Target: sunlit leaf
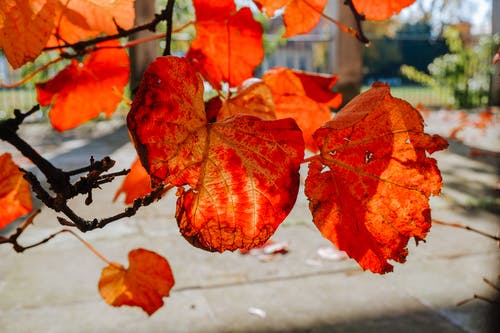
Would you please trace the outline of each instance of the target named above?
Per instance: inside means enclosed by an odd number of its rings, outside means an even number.
[[[278,9],[285,7],[284,16],[284,22],[286,29],[283,37],[291,37],[295,35],[308,33],[317,25],[321,17],[321,15],[328,1],[326,0],[253,0],[257,5],[268,17],[272,17]]]
[[[55,46],[66,43],[75,43],[81,40],[94,37],[100,34],[114,34],[118,33],[118,27],[125,29],[133,28],[135,15],[134,8],[134,0],[58,0],[57,12],[55,22],[55,26],[52,32],[52,37],[46,46]]]
[[[203,83],[193,68],[184,58],[170,57],[159,57],[146,71],[127,119],[128,125],[140,157],[154,181],[173,184],[179,187],[176,217],[182,234],[195,245],[211,251],[220,251],[259,246],[267,240],[287,215],[295,203],[299,182],[299,167],[303,157],[304,144],[300,130],[292,119],[265,121],[252,116],[233,116],[222,122],[207,123],[203,100]]]
[[[238,86],[245,80],[253,76],[254,69],[262,61],[264,54],[262,39],[263,31],[261,25],[253,19],[252,13],[249,8],[243,8],[237,11],[234,2],[230,0],[219,1],[199,0],[193,0],[197,18],[196,23],[196,37],[192,42],[187,56],[202,74],[215,88],[220,89],[222,81],[228,82],[230,86]]]
[[[189,190],[179,192],[176,215],[182,234],[196,246],[212,251],[234,250],[240,248],[250,248],[261,245],[271,236],[290,211],[295,202],[299,185],[299,175],[298,170],[303,157],[303,143],[300,130],[292,119],[286,119],[271,121],[264,121],[254,117],[241,116],[231,118],[223,122],[210,124],[208,128],[208,142],[197,183]]]
[[[123,193],[125,194],[124,204],[132,204],[134,200],[143,196],[151,192],[152,190],[151,183],[151,179],[149,175],[142,165],[139,159],[137,158],[132,165],[130,171],[124,179],[120,187],[115,194],[114,201]]]
[[[365,16],[366,19],[371,20],[382,20],[387,19],[394,15],[399,13],[403,9],[409,6],[415,2],[415,0],[352,0],[357,12]]]
[[[49,38],[54,25],[54,20],[56,12],[57,0],[2,0],[0,7],[0,48],[3,49],[8,61],[14,69],[18,68],[29,61],[33,61],[39,55],[46,44]]]
[[[33,209],[30,188],[30,186],[27,181],[23,178],[23,174],[14,163],[9,153],[0,154],[0,229],[12,222],[19,217],[28,213]]]
[[[120,263],[112,263],[103,269],[101,275],[98,285],[99,292],[104,300],[109,304],[115,306],[122,306],[124,305],[141,307],[149,315],[151,315],[164,305],[163,298],[169,296],[169,293],[175,282],[170,266],[167,260],[154,252],[143,249],[136,249],[129,252],[129,268],[124,268]]]
[[[316,143],[312,137],[313,132],[331,118],[331,114],[330,107],[338,107],[342,100],[340,94],[331,91],[332,86],[336,83],[336,76],[314,75],[309,73],[294,71],[287,68],[280,67],[269,70],[263,75],[262,79],[271,89],[275,104],[275,113],[278,118],[292,117],[296,120],[304,135],[304,139],[306,144],[306,148],[312,151],[316,151],[317,147]]]
[[[96,117],[103,113],[108,117],[115,111],[121,99],[129,77],[129,59],[126,51],[120,48],[108,48],[119,45],[117,41],[98,44],[103,48],[88,55],[80,62],[74,59],[69,65],[50,80],[44,83],[37,84],[38,102],[44,106],[51,105],[49,116],[52,124],[57,130],[62,131],[76,127],[87,121]]]
[[[341,110],[334,118],[313,135],[322,153],[310,163],[305,192],[309,200],[314,222],[324,236],[358,262],[362,268],[381,273],[392,271],[393,267],[388,261],[404,262],[407,255],[406,245],[410,237],[423,240],[432,225],[428,200],[430,195],[439,195],[442,184],[440,173],[433,158],[429,158],[427,154],[447,147],[447,142],[437,135],[431,136],[423,132],[423,121],[419,112],[406,102],[390,95],[388,86],[376,85],[371,89],[357,97]]]
[[[222,120],[235,115],[250,115],[258,117],[265,120],[271,120],[276,119],[275,112],[275,108],[273,98],[271,91],[267,85],[261,81],[258,81],[242,87],[240,89],[232,98],[226,100],[221,107],[217,114],[217,120]]]

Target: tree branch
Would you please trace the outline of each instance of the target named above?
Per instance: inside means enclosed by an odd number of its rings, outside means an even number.
[[[19,169],[24,173],[24,177],[31,186],[33,192],[47,207],[64,214],[66,218],[58,217],[59,222],[64,225],[75,227],[84,232],[98,228],[102,228],[108,224],[121,218],[133,216],[141,206],[146,206],[159,199],[173,186],[162,185],[154,189],[150,194],[135,200],[132,206],[126,208],[123,212],[107,218],[87,220],[81,217],[68,206],[68,200],[80,195],[88,195],[84,202],[89,206],[92,202],[92,191],[104,184],[112,181],[115,177],[126,175],[130,170],[107,173],[116,163],[108,156],[96,162],[91,156],[89,166],[67,171],[57,168],[44,158],[17,134],[20,125],[26,117],[37,111],[40,107],[36,106],[26,113],[15,110],[15,117],[0,122],[0,139],[10,143],[26,157],[30,159],[45,176],[49,185],[49,189],[54,195],[44,188],[35,174],[26,170]],[[72,184],[70,177],[83,173],[88,173]],[[0,243],[6,242],[6,238],[0,238]]]
[[[86,47],[102,42],[116,39],[129,36],[135,33],[145,30],[149,30],[154,32],[158,23],[167,19],[168,17],[166,10],[163,10],[160,14],[156,14],[153,20],[149,22],[144,24],[127,30],[121,29],[117,29],[118,33],[111,35],[98,37],[88,40],[75,43],[66,43],[62,45],[55,46],[49,47],[44,48],[43,51],[59,50],[66,48],[71,48],[78,52],[83,52]]]
[[[163,54],[163,56],[170,55],[171,53],[171,39],[172,35],[173,19],[173,10],[175,2],[175,0],[168,0],[165,10],[166,16],[166,43],[165,48]]]
[[[344,0],[344,4],[348,6],[352,13],[355,19],[356,23],[357,32],[355,36],[360,41],[365,44],[371,43],[370,42],[370,41],[365,35],[362,27],[362,23],[361,22],[365,20],[365,16],[358,13],[352,1],[353,0]]]

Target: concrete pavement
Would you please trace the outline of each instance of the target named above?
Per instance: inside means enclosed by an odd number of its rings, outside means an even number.
[[[179,234],[175,219],[175,197],[173,193],[129,219],[113,223],[103,229],[87,233],[82,236],[108,258],[127,265],[127,251],[139,247],[150,249],[166,257],[170,262],[176,281],[171,297],[164,299],[166,305],[149,318],[141,309],[128,307],[112,308],[99,297],[97,282],[104,264],[69,234],[60,235],[48,243],[21,254],[16,253],[7,246],[0,246],[0,332],[11,333],[36,332],[387,332],[491,332],[497,308],[486,302],[475,300],[457,308],[457,303],[478,294],[496,300],[500,298],[493,288],[482,281],[483,277],[498,284],[500,251],[496,242],[471,232],[439,225],[433,226],[426,243],[410,244],[407,263],[395,266],[394,272],[383,276],[361,271],[355,261],[329,259],[320,252],[331,246],[313,226],[305,197],[302,190],[295,208],[273,237],[276,242],[287,242],[289,252],[264,262],[257,256],[234,253],[213,254],[193,248]],[[433,217],[444,221],[465,224],[492,234],[500,230],[495,202],[498,192],[498,154],[470,159],[470,146],[455,141],[449,151],[436,154],[446,185],[442,197],[431,199]],[[110,154],[117,162],[116,170],[129,167],[135,155],[124,128],[116,121],[89,124],[81,130],[51,138],[46,127],[38,124],[28,125],[23,129],[31,142],[58,164],[67,168],[76,167],[87,161],[91,152],[97,158]],[[26,244],[37,241],[59,229],[53,212],[45,209],[21,239]],[[124,208],[120,203],[110,203],[119,182],[113,182],[94,196],[96,204],[86,211],[89,216],[107,216]],[[494,130],[480,148],[490,152],[499,148],[498,131]],[[83,203],[74,202],[73,207],[80,212],[85,210]],[[0,142],[0,151],[13,150]],[[16,160],[23,163],[23,159],[17,155]]]

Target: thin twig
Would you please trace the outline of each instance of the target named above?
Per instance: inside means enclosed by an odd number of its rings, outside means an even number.
[[[365,44],[369,44],[371,42],[370,41],[365,35],[362,27],[362,23],[361,22],[365,20],[365,16],[358,13],[352,1],[353,0],[344,0],[344,4],[348,6],[352,13],[355,19],[357,28],[357,32],[356,36],[361,42]]]
[[[456,302],[456,306],[461,306],[474,300],[477,299],[487,302],[487,303],[500,305],[500,302],[493,300],[487,297],[475,294],[474,293],[473,297],[463,300],[457,303]]]
[[[26,83],[39,73],[47,68],[51,65],[56,63],[66,58],[59,56],[31,72],[29,74],[19,81],[11,84],[0,83],[0,87],[5,88],[13,88],[18,87]]]
[[[353,36],[363,43],[367,45],[370,41],[364,34],[361,23],[365,18],[357,12],[351,1],[346,0],[344,3],[346,5],[350,8],[353,13],[354,17],[356,21],[357,30],[353,28],[347,26],[341,22],[319,10],[311,4],[306,0],[303,2],[323,17],[329,21],[337,26],[340,30]]]
[[[157,24],[162,21],[166,20],[167,14],[164,10],[160,14],[156,14],[153,20],[149,22],[144,24],[127,30],[119,29],[120,31],[118,33],[111,35],[98,37],[88,40],[75,43],[66,43],[62,45],[55,46],[49,47],[44,48],[43,51],[59,50],[66,48],[71,48],[75,50],[80,51],[84,50],[86,47],[97,44],[101,42],[107,41],[129,36],[133,34],[141,31],[148,30],[155,31]]]
[[[56,232],[37,242],[26,246],[19,244],[18,239],[27,228],[29,226],[33,223],[34,218],[41,212],[39,208],[38,210],[34,211],[33,214],[28,217],[21,227],[17,228],[15,233],[8,237],[9,238],[3,237],[0,240],[0,244],[5,243],[10,243],[13,247],[16,252],[21,253],[27,250],[41,245],[46,243],[58,235],[64,233],[70,233],[79,240],[94,254],[99,258],[108,264],[112,263],[100,253],[91,245],[72,230],[66,229],[62,229]]]
[[[493,235],[487,233],[471,227],[469,226],[463,225],[456,223],[451,223],[438,220],[432,218],[432,222],[436,224],[462,229],[474,232],[486,237],[490,238],[496,241],[500,241],[500,237]]]

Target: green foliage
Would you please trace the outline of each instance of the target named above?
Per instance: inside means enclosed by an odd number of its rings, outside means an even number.
[[[428,23],[420,23],[406,24],[400,27],[396,32],[394,37],[383,36],[372,38],[370,46],[363,49],[363,62],[365,74],[364,79],[364,84],[369,84],[373,81],[383,78],[401,78],[404,84],[409,83],[407,79],[400,74],[400,66],[404,64],[410,65],[423,72],[427,73],[427,67],[435,58],[448,52],[448,48],[445,43],[444,39],[440,38],[436,39],[431,34],[431,27]]]
[[[465,108],[469,108],[483,105],[488,103],[489,89],[489,79],[493,72],[493,67],[489,60],[495,47],[500,41],[500,36],[484,36],[480,38],[477,44],[471,45],[464,43],[458,31],[451,27],[447,27],[443,33],[450,52],[442,56],[435,58],[428,68],[430,75],[418,70],[414,67],[405,65],[401,66],[401,71],[404,76],[413,81],[432,87],[445,87],[450,89],[453,93],[454,101],[457,107]]]

